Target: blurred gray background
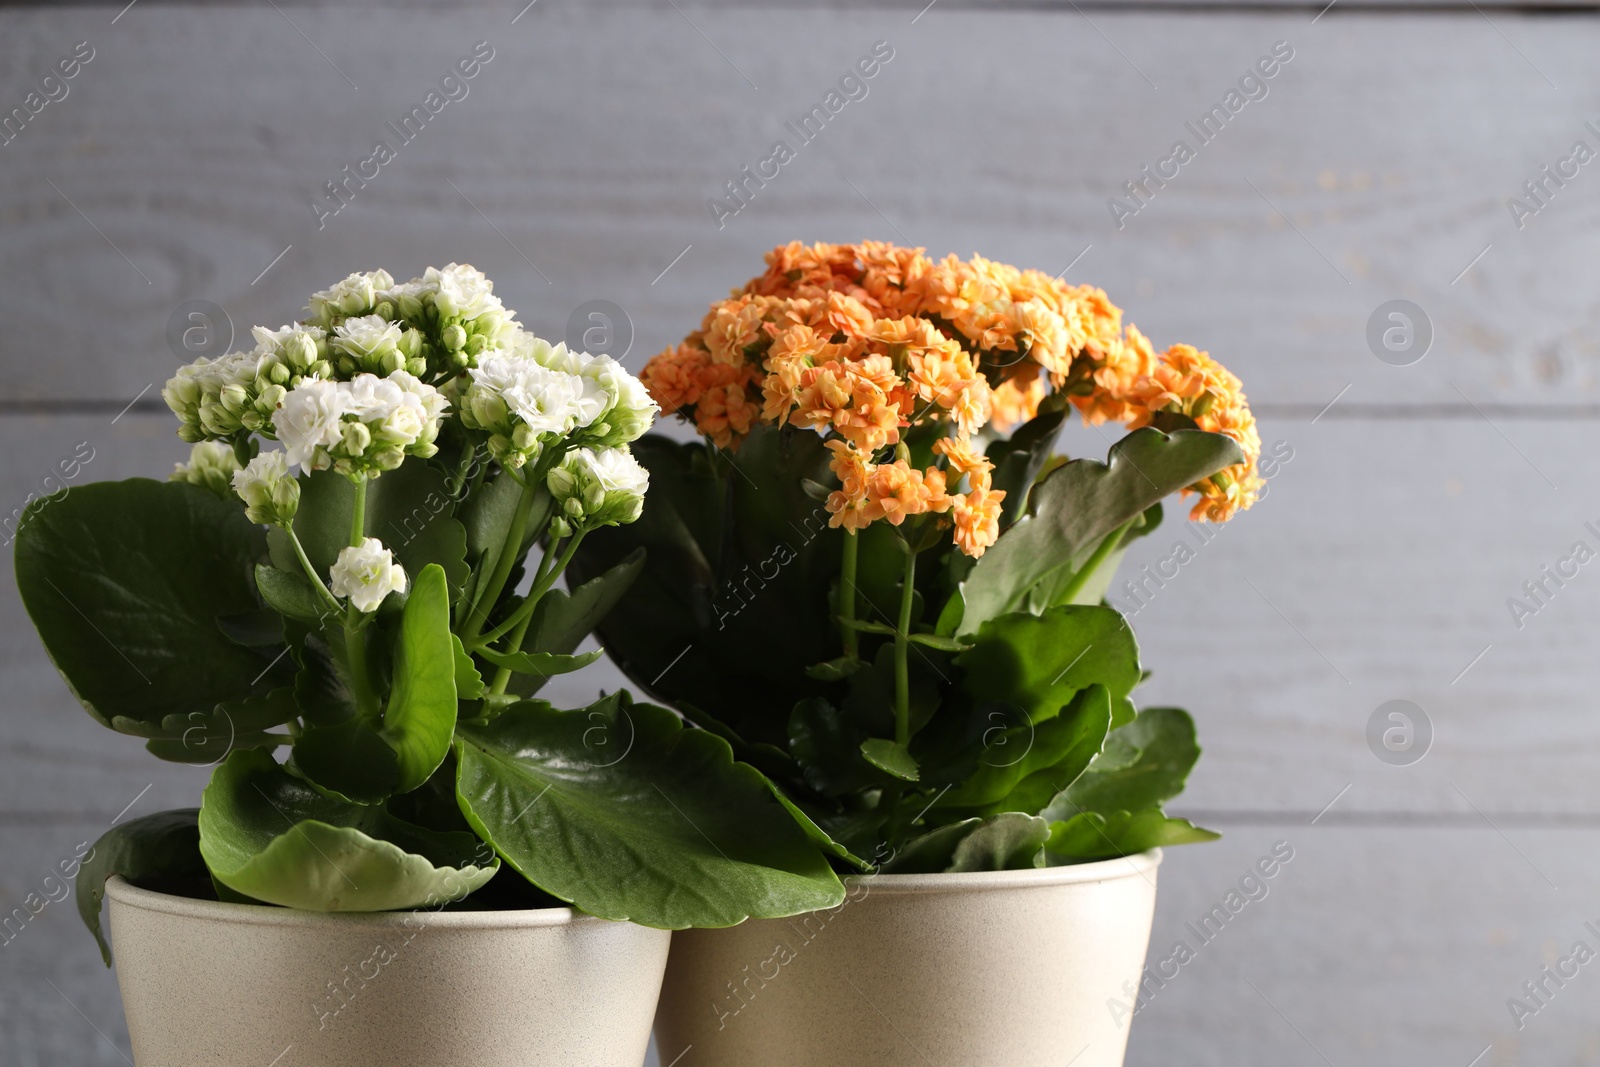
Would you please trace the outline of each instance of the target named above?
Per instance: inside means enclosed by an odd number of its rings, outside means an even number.
[[[695,325],[708,302],[761,269],[761,252],[779,242],[873,238],[1002,260],[1101,285],[1159,345],[1188,340],[1243,377],[1276,464],[1267,498],[1178,567],[1142,606],[1121,596],[1155,674],[1143,697],[1193,709],[1207,750],[1178,811],[1226,832],[1222,843],[1168,852],[1152,949],[1163,953],[1279,840],[1295,858],[1134,1020],[1129,1064],[1259,1067],[1305,1064],[1487,1067],[1600,1063],[1600,970],[1584,968],[1519,1027],[1506,1003],[1600,921],[1600,721],[1595,716],[1600,563],[1546,579],[1580,540],[1600,550],[1596,261],[1600,163],[1579,163],[1575,143],[1600,151],[1595,13],[1462,3],[1401,10],[1368,5],[890,2],[848,5],[548,0],[374,8],[278,3],[175,6],[142,0],[128,6],[0,7],[0,114],[10,114],[81,41],[94,57],[0,146],[0,515],[60,486],[60,461],[77,456],[77,482],[166,473],[184,451],[157,393],[178,363],[296,316],[310,291],[379,265],[403,278],[455,259],[480,266],[529,326],[554,339],[599,323],[632,369]],[[163,765],[85,716],[55,674],[22,612],[9,566],[0,569],[0,913],[19,905],[60,861],[120,818],[197,802],[205,772]],[[0,1065],[119,1065],[128,1049],[117,990],[68,902],[53,903],[0,950]],[[324,187],[353,170],[480,40],[494,57],[334,215]],[[1293,56],[1174,177],[1133,200],[1123,186],[1159,161],[1279,41]],[[894,56],[809,144],[789,131],[880,40]],[[781,139],[796,155],[735,214],[725,186]],[[1138,546],[1126,569],[1161,568],[1187,534],[1176,521]],[[621,680],[604,663],[563,681],[558,698],[576,703]],[[1103,453],[1112,435],[1076,428],[1063,441],[1074,454]],[[608,321],[587,319],[590,300],[615,304]]]

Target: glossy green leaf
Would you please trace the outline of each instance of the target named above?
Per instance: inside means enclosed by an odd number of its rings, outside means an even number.
[[[1032,868],[1051,830],[1045,820],[1021,813],[1004,813],[986,819],[974,817],[946,824],[910,840],[881,868],[883,872],[899,874],[1005,870]]]
[[[986,450],[987,458],[993,463],[992,482],[994,488],[1006,492],[1003,521],[1009,524],[1024,514],[1034,482],[1049,456],[1064,419],[1065,411],[1047,411],[1037,415],[1013,432],[1009,439],[995,440]]]
[[[263,535],[239,507],[189,484],[136,479],[83,485],[64,497],[31,505],[16,536],[15,563],[19,593],[53,661],[83,706],[101,723],[157,723],[169,716],[211,712],[220,703],[242,700],[284,684],[292,669],[286,656],[274,666],[274,648],[247,648],[229,639],[216,620],[259,608],[251,570],[264,549]]]
[[[461,700],[475,700],[482,697],[485,687],[481,676],[472,658],[465,650],[459,638],[452,634],[452,647],[457,697]]]
[[[1006,812],[985,820],[963,837],[956,847],[947,871],[954,872],[1027,869],[1035,866],[1035,861],[1051,832],[1049,824],[1042,818],[1015,812]]]
[[[990,725],[983,733],[977,769],[939,797],[938,808],[986,815],[1009,811],[1035,814],[1057,794],[1078,779],[1100,751],[1110,731],[1111,705],[1106,687],[1097,684],[1080,691],[1060,714],[1037,724],[1026,721],[1019,713],[993,708],[988,712]]]
[[[917,762],[904,746],[890,740],[879,738],[872,738],[862,742],[860,749],[861,753],[868,763],[893,776],[902,780],[915,782],[920,778],[920,772]]]
[[[883,774],[866,762],[861,750],[864,739],[860,724],[822,697],[798,702],[792,709],[788,727],[788,750],[798,765],[806,785],[823,796],[834,797],[888,781]]]
[[[1139,712],[1132,722],[1113,731],[1108,738],[1105,753],[1091,764],[1084,775],[1054,798],[1042,814],[1053,821],[1064,820],[1080,812],[1136,811],[1156,807],[1182,792],[1186,779],[1200,755],[1194,724],[1187,712],[1174,708],[1149,708]]]
[[[577,655],[566,655],[551,653],[500,653],[485,648],[478,653],[491,664],[540,679],[577,671],[595,662],[605,654],[601,648]]]
[[[978,561],[962,586],[966,609],[958,634],[966,636],[998,616],[1023,609],[1034,585],[1059,568],[1080,565],[1104,537],[1167,496],[1243,459],[1240,447],[1227,436],[1185,429],[1168,434],[1147,427],[1130,433],[1111,448],[1106,464],[1087,459],[1068,462],[1050,473],[1034,488],[1029,514],[1021,518]]]
[[[844,890],[823,856],[753,768],[734,762],[727,742],[704,731],[685,729],[678,717],[663,708],[632,704],[619,692],[582,711],[562,712],[534,700],[513,706],[486,724],[464,722],[458,726],[458,792],[463,811],[480,834],[532,883],[594,915],[664,928],[729,926],[750,916],[777,917],[838,905]]]
[[[292,572],[281,570],[269,564],[259,564],[255,569],[256,585],[267,605],[282,615],[308,623],[320,625],[329,610],[301,569]]]
[[[295,741],[288,765],[289,770],[331,798],[351,803],[367,805],[379,803],[400,790],[401,772],[399,755],[375,726],[360,718],[350,718],[336,724],[307,727]]]
[[[1078,691],[1092,684],[1105,685],[1113,701],[1126,697],[1140,680],[1137,644],[1132,631],[1118,611],[1099,605],[1066,605],[1054,607],[1037,616],[1024,613],[1007,614],[985,624],[972,639],[973,647],[956,658],[956,663],[965,669],[964,689],[977,701],[1007,704],[1021,708],[1035,724],[1056,714]]]
[[[636,550],[610,569],[568,591],[554,587],[546,593],[535,609],[523,651],[569,655],[601,623],[627,592],[645,568],[644,550]]]
[[[205,792],[199,819],[200,849],[212,874],[231,889],[262,901],[309,911],[379,911],[411,908],[457,900],[489,880],[499,864],[471,834],[434,832],[396,819],[380,807],[349,805],[321,795],[260,752],[236,752],[217,768]]]
[[[198,809],[184,809],[147,815],[111,828],[90,846],[87,842],[79,845],[72,859],[61,861],[59,868],[62,879],[70,882],[76,873],[76,902],[80,917],[96,940],[106,967],[112,964],[112,948],[102,929],[101,916],[106,880],[118,875],[131,883],[169,891],[204,883],[209,876],[199,850]]]
[[[1046,859],[1050,865],[1083,862],[1137,854],[1152,848],[1209,841],[1219,839],[1221,835],[1194,825],[1186,819],[1168,817],[1154,808],[1139,811],[1081,812],[1067,820],[1051,822],[1049,838],[1045,845]]]
[[[404,608],[394,659],[393,683],[384,713],[381,736],[396,752],[398,772],[396,791],[407,792],[425,782],[448,754],[457,715],[455,640],[450,629],[450,602],[443,569],[431,563],[416,577]]]

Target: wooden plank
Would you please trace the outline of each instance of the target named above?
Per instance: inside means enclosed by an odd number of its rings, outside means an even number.
[[[713,296],[756,270],[762,250],[787,239],[887,238],[1056,270],[1104,285],[1158,341],[1187,340],[1208,348],[1242,374],[1257,402],[1319,409],[1348,387],[1341,404],[1595,404],[1595,301],[1584,270],[1600,210],[1596,184],[1579,174],[1518,232],[1505,201],[1587,133],[1592,103],[1551,88],[1582,86],[1600,29],[1593,20],[1470,12],[1310,18],[1304,13],[1135,12],[1016,11],[998,15],[936,7],[913,25],[908,10],[533,9],[513,27],[510,7],[409,13],[400,21],[319,9],[313,30],[340,43],[335,70],[273,9],[219,10],[138,5],[112,27],[102,10],[0,10],[0,100],[19,100],[54,57],[84,39],[98,50],[63,101],[50,105],[3,151],[9,178],[0,190],[9,315],[10,399],[88,398],[119,407],[177,365],[166,338],[169,316],[187,299],[214,300],[243,328],[290,318],[310,292],[357,268],[383,264],[405,273],[442,259],[472,260],[489,271],[532,327],[558,337],[581,302],[609,298],[632,316],[634,365],[683,334]],[[1174,143],[1278,39],[1293,44],[1294,61],[1119,232],[1106,202]],[[469,88],[319,231],[309,204],[342,174],[479,39],[492,39],[497,55]],[[1412,367],[1384,365],[1366,347],[1368,317],[1396,297],[1420,303],[1435,326],[1431,353]],[[786,129],[879,39],[896,55],[811,145]],[[797,157],[720,230],[706,203],[781,138],[796,140]],[[604,92],[593,86],[597,56],[605,58]]]
[[[1600,477],[1572,424],[1524,421],[1493,426],[1478,422],[1267,422],[1262,437],[1281,456],[1264,502],[1202,546],[1176,519],[1133,548],[1123,574],[1146,581],[1142,606],[1119,586],[1111,595],[1129,614],[1154,677],[1140,693],[1144,704],[1179,703],[1196,712],[1206,753],[1183,804],[1204,813],[1260,813],[1270,821],[1307,820],[1349,785],[1327,818],[1382,812],[1434,822],[1559,815],[1600,820],[1600,803],[1589,773],[1600,750],[1591,650],[1600,637],[1600,580],[1585,566],[1518,628],[1506,603],[1582,539],[1598,547]],[[135,740],[111,735],[84,716],[51,668],[21,609],[9,568],[0,579],[0,674],[29,731],[0,757],[0,813],[96,813],[109,817],[154,780],[151,804],[195,803],[203,775],[153,763]],[[96,450],[84,480],[161,473],[183,452],[168,418],[128,415],[114,425],[98,418],[0,418],[0,499],[10,511],[57,460],[87,442]],[[1434,724],[1433,749],[1413,767],[1388,766],[1368,746],[1365,727],[1378,706],[1394,698],[1414,701]],[[608,665],[598,665],[551,686],[552,700],[576,707],[627,682]],[[1070,455],[1103,454],[1108,442],[1095,430],[1075,428],[1062,439]],[[1143,576],[1146,565],[1171,575],[1159,586]],[[1192,559],[1181,563],[1177,543],[1192,544]]]

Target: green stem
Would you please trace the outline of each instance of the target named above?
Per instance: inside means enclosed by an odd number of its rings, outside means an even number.
[[[897,745],[906,745],[910,740],[909,719],[909,675],[908,664],[909,638],[912,616],[917,553],[909,546],[905,545],[906,560],[898,621],[894,644],[896,697],[895,712],[895,738]]]
[[[344,620],[345,650],[351,674],[351,685],[356,704],[361,716],[369,722],[375,724],[378,717],[378,707],[369,672],[365,631],[361,624],[363,620],[362,613],[352,604],[349,608]]]
[[[845,624],[842,628],[845,655],[853,659],[858,658],[859,639],[858,633],[851,624],[857,620],[857,570],[859,547],[859,539],[856,530],[846,530],[846,537],[842,552],[840,573],[839,598],[839,612]]]
[[[1125,535],[1134,525],[1142,520],[1142,512],[1107,535],[1078,572],[1074,574],[1058,596],[1058,603],[1071,604],[1100,566],[1116,551]]]
[[[570,538],[557,557],[553,551],[546,553],[529,594],[517,610],[490,633],[480,638],[473,647],[479,648],[491,645],[509,632],[516,630],[516,637],[505,651],[512,652],[520,650],[522,637],[540,600],[564,571],[587,531],[580,530]]]
[[[365,518],[367,494],[367,477],[361,476],[352,479],[355,491],[352,507],[352,519],[349,543],[351,547],[360,547],[365,537]]]
[[[336,616],[341,615],[344,609],[333,596],[312,565],[291,523],[283,527],[291,540],[292,545],[305,573],[314,586],[330,613]]]
[[[509,575],[521,556],[522,545],[536,493],[537,482],[531,480],[523,484],[516,509],[506,537],[489,580],[476,600],[459,634],[465,647],[475,647],[488,615],[500,598]]]

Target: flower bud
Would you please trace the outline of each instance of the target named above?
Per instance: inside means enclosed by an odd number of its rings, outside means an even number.
[[[441,340],[447,351],[458,352],[463,349],[467,342],[467,332],[459,323],[451,323],[441,332]]]
[[[246,505],[246,515],[253,522],[287,527],[297,512],[300,499],[300,484],[292,475],[284,452],[261,452],[243,468],[234,471],[231,480],[233,490]]]
[[[225,442],[205,441],[193,445],[188,464],[176,464],[169,480],[185,482],[200,486],[225,499],[231,499],[230,480],[238,469],[238,464],[232,447]]]

